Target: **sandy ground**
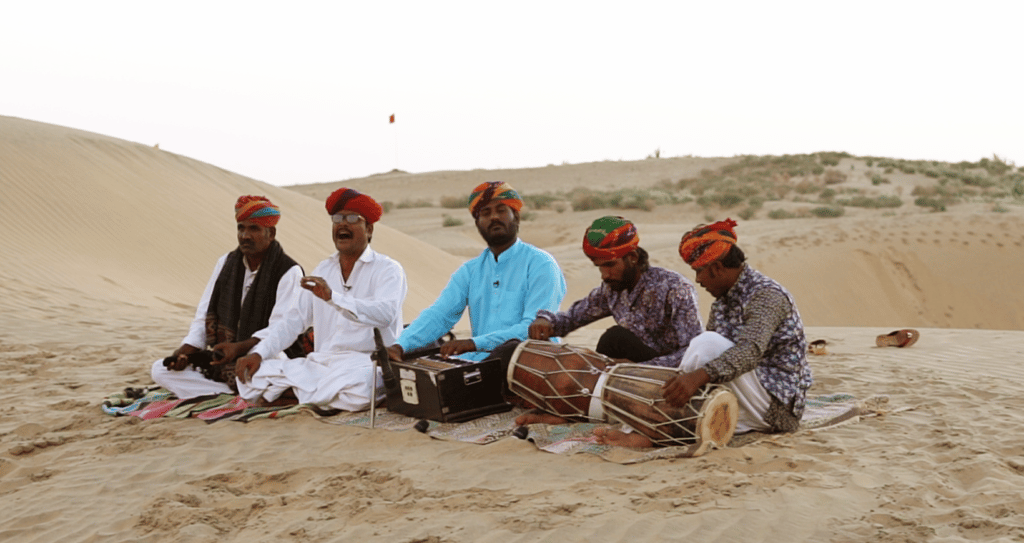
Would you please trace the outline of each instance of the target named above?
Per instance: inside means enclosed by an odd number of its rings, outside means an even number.
[[[753,265],[790,287],[808,326],[808,339],[827,339],[829,355],[811,358],[816,381],[811,394],[841,392],[890,398],[877,415],[839,428],[781,436],[696,458],[619,465],[588,455],[549,455],[514,437],[484,446],[435,440],[421,434],[329,425],[305,415],[243,423],[109,417],[98,409],[103,396],[129,386],[149,385],[148,365],[178,346],[215,259],[234,245],[231,205],[239,194],[266,194],[283,208],[278,239],[309,270],[332,250],[318,186],[278,188],[153,148],[85,132],[0,116],[0,344],[0,378],[5,383],[0,410],[0,541],[394,541],[401,542],[715,540],[728,541],[1024,541],[1024,394],[1022,293],[1015,278],[1024,276],[1022,212],[1018,206],[999,214],[969,203],[942,214],[857,212],[839,219],[750,220],[737,229]],[[482,180],[505,178],[524,193],[582,182],[610,186],[691,175],[707,165],[690,159],[556,166],[534,170],[394,174],[346,182],[383,200],[406,194],[462,195]],[[384,217],[373,240],[375,248],[401,261],[409,276],[408,321],[431,302],[459,262],[483,249],[471,223],[444,229],[441,214],[468,216],[464,209],[396,209]],[[524,239],[551,250],[565,270],[572,301],[594,287],[598,275],[577,249],[589,220],[609,212],[540,212],[521,226]],[[655,263],[686,273],[674,251],[682,230],[704,220],[705,211],[682,205],[632,214]],[[875,348],[874,336],[907,325],[920,329],[923,338],[910,349]],[[569,336],[573,343],[592,346],[603,323]]]

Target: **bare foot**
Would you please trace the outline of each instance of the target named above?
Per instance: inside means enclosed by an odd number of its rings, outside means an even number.
[[[523,426],[533,424],[565,424],[569,422],[568,420],[557,416],[546,413],[526,413],[516,418],[515,423],[519,426]]]
[[[637,432],[627,433],[608,427],[600,427],[594,429],[593,433],[599,444],[635,448],[649,448],[653,447],[653,443],[644,435]]]

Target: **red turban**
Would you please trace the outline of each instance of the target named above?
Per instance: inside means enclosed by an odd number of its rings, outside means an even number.
[[[679,253],[683,260],[694,269],[704,267],[725,255],[736,243],[737,237],[733,229],[737,224],[734,220],[728,219],[705,226],[700,226],[684,235],[681,240],[679,248]]]
[[[280,210],[266,198],[262,196],[247,196],[239,197],[234,207],[236,222],[248,220],[265,227],[271,227],[276,226],[280,218]]]
[[[495,200],[502,202],[517,212],[521,210],[523,202],[519,195],[511,186],[504,182],[500,181],[493,181],[483,183],[477,186],[469,197],[468,205],[474,219],[478,217],[480,208]]]
[[[383,212],[382,207],[372,198],[353,189],[343,188],[336,189],[327,199],[325,205],[328,214],[333,215],[343,210],[353,211],[363,216],[369,225],[376,222],[380,219]]]
[[[639,235],[633,223],[622,217],[606,216],[595,220],[585,233],[583,240],[583,251],[590,258],[613,259],[621,258],[636,248],[639,243]]]

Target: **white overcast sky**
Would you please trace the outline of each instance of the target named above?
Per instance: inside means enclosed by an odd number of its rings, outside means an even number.
[[[528,167],[607,160],[637,160],[660,149],[662,156],[720,156],[801,153],[829,150],[909,159],[976,160],[996,154],[1024,166],[1024,1],[692,2],[559,2],[337,1],[333,2],[26,0],[0,3],[0,114],[77,128],[151,145],[278,185],[341,180],[398,169],[412,172]]]

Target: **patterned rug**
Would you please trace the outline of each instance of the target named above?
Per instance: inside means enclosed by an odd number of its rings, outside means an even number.
[[[227,420],[241,422],[277,418],[303,413],[309,414],[328,424],[371,428],[371,415],[369,411],[356,413],[322,409],[308,405],[298,405],[286,407],[257,407],[236,396],[226,394],[181,400],[163,388],[145,389],[130,389],[108,396],[102,403],[103,412],[113,416],[134,416],[147,420],[163,417],[196,418],[210,423]],[[658,459],[687,457],[687,447],[668,447],[645,449],[635,449],[597,444],[592,434],[594,428],[605,425],[589,423],[576,423],[561,425],[531,424],[527,438],[542,450],[558,454],[590,453],[615,463],[628,464]],[[860,401],[847,393],[809,397],[799,432],[811,432],[859,421],[863,417],[908,409],[890,409],[886,396],[876,396]],[[441,423],[429,420],[422,431],[433,438],[485,445],[510,436],[517,429],[513,420],[527,410],[516,408],[507,412],[489,415],[463,423]],[[410,430],[423,425],[419,420],[378,408],[374,414],[373,427],[393,431]],[[752,432],[733,437],[728,447],[738,447],[774,437],[769,434]]]

